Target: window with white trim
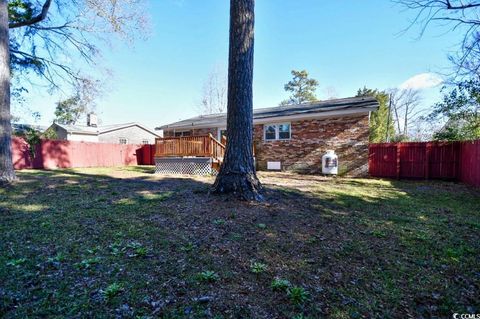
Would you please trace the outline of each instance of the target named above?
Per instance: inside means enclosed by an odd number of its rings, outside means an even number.
[[[265,124],[264,127],[264,140],[268,141],[279,140],[287,140],[291,138],[291,124],[289,123],[277,123],[273,124]]]
[[[127,144],[128,143],[128,139],[126,138],[119,138],[119,144]]]

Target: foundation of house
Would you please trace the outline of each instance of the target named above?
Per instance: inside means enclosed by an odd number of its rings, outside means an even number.
[[[213,169],[215,164],[212,158],[208,157],[155,157],[155,173],[160,174],[176,174],[199,175],[213,175],[217,173],[217,170]]]

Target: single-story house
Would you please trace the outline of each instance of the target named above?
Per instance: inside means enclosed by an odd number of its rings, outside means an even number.
[[[160,137],[160,134],[138,123],[133,122],[131,123],[108,125],[97,125],[95,121],[91,121],[89,116],[89,118],[86,125],[65,125],[57,123],[53,123],[50,127],[57,133],[57,139],[63,140],[93,142],[120,144],[154,144],[156,138]]]
[[[346,174],[354,176],[359,176],[367,174],[368,164],[369,120],[370,112],[377,110],[379,105],[376,99],[372,97],[353,97],[302,104],[255,109],[253,117],[255,157],[257,169],[262,170],[272,168],[295,171],[305,173],[320,173],[322,157],[328,150],[334,150],[338,156],[339,166],[339,174]],[[162,130],[164,137],[176,137],[213,135],[218,141],[222,141],[222,135],[226,135],[226,113],[204,115],[157,127],[156,130]]]

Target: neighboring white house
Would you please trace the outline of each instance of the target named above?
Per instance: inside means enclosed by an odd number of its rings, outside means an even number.
[[[89,116],[87,125],[66,125],[54,123],[50,126],[57,133],[57,139],[63,140],[106,143],[123,144],[155,144],[155,138],[160,137],[160,135],[152,130],[138,123],[130,123],[110,125],[96,125],[96,120],[90,119],[90,116]]]

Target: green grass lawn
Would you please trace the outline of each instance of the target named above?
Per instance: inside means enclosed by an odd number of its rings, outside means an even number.
[[[406,182],[365,179],[327,178],[289,174],[260,173],[265,189],[265,203],[248,203],[207,194],[213,178],[179,178],[153,175],[150,167],[131,167],[18,172],[21,182],[0,190],[0,317],[11,318],[63,317],[72,318],[423,318],[450,318],[452,313],[480,313],[480,192],[465,185],[445,182]]]

